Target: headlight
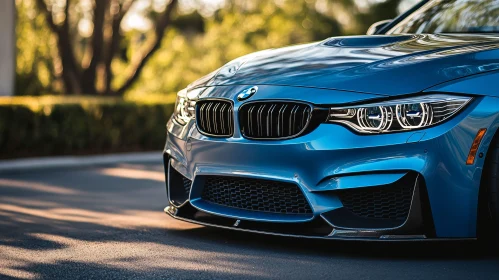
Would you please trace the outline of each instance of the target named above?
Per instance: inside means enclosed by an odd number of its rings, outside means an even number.
[[[179,124],[184,125],[190,121],[190,120],[195,118],[195,109],[196,101],[190,100],[187,95],[187,90],[183,90],[179,92],[178,92],[176,101],[175,108],[173,115],[174,118]]]
[[[418,129],[434,125],[442,122],[450,118],[462,109],[472,98],[466,97],[445,95],[445,94],[430,95],[383,102],[365,105],[337,108],[330,108],[328,122],[342,124],[346,125],[360,133],[383,133]]]

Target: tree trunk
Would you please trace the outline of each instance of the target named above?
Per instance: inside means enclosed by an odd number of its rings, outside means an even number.
[[[145,65],[160,47],[162,38],[171,21],[172,14],[178,4],[178,0],[171,0],[165,10],[157,19],[154,30],[155,40],[133,59],[129,69],[130,76],[118,90],[113,91],[111,86],[114,75],[111,68],[112,62],[121,41],[120,27],[122,20],[135,0],[122,2],[115,0],[94,0],[93,19],[94,29],[91,41],[91,59],[87,68],[76,61],[69,28],[69,10],[72,0],[66,0],[65,13],[65,18],[62,24],[55,24],[52,14],[52,9],[48,7],[46,0],[36,0],[37,6],[45,16],[52,33],[57,37],[57,47],[62,65],[62,73],[61,78],[67,94],[89,94],[94,95],[99,94],[96,85],[99,66],[104,68],[104,90],[100,94],[122,96],[138,79]],[[106,41],[104,31],[107,24],[111,24],[112,36]],[[111,15],[113,19],[106,21],[106,15]],[[118,4],[119,11],[110,11],[115,9]]]
[[[110,0],[99,0],[95,1],[95,5],[93,11],[94,15],[93,22],[94,27],[91,45],[92,53],[92,58],[90,64],[84,71],[82,76],[81,83],[82,89],[85,94],[89,94],[96,95],[97,93],[96,85],[97,75],[97,69],[101,63],[103,63],[104,30],[105,21],[105,17],[108,10],[110,6]]]
[[[136,81],[140,76],[143,69],[146,64],[156,52],[160,49],[161,45],[161,41],[163,37],[167,27],[170,25],[173,12],[178,4],[178,0],[171,0],[170,4],[166,8],[162,15],[158,19],[155,26],[155,39],[147,49],[141,55],[140,59],[132,59],[132,65],[131,74],[127,81],[115,92],[119,95],[123,95]]]

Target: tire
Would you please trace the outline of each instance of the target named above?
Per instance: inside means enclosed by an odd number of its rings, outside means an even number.
[[[486,158],[479,198],[478,225],[478,229],[477,233],[478,239],[490,248],[491,243],[497,248],[499,248],[499,131],[494,137],[492,141],[488,152]]]

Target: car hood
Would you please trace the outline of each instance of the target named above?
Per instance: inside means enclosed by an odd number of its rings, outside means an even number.
[[[242,85],[274,85],[321,88],[368,93],[388,96],[415,93],[444,82],[483,72],[499,69],[499,36],[493,35],[447,34],[436,35],[422,34],[420,35],[400,35],[388,36],[384,35],[337,37],[328,39],[322,42],[263,51],[251,54],[232,61],[216,71],[191,84],[190,88],[213,86]]]

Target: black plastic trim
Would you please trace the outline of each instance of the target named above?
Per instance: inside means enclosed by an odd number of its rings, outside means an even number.
[[[267,100],[258,100],[246,102],[240,106],[237,113],[238,117],[239,126],[241,134],[244,138],[252,140],[284,140],[296,138],[303,135],[305,131],[307,131],[313,117],[314,109],[315,109],[313,105],[309,103],[301,101],[291,100],[277,100],[269,99]],[[246,107],[252,104],[257,104],[259,103],[266,104],[277,103],[281,103],[300,104],[305,105],[309,107],[311,111],[307,120],[307,122],[303,129],[299,132],[293,135],[288,136],[284,137],[255,137],[249,136],[244,133],[242,123],[241,111]]]
[[[192,220],[205,224],[210,224],[228,227],[232,227],[244,230],[253,230],[277,234],[294,235],[317,236],[326,236],[330,234],[333,229],[329,224],[319,217],[318,217],[313,220],[308,222],[288,223],[266,222],[243,220],[233,218],[229,218],[211,214],[203,211],[198,210],[188,203],[182,207],[177,209],[176,217],[180,217],[185,219]]]
[[[372,219],[366,219],[352,218],[351,213],[347,210],[337,209],[321,214],[322,217],[332,225],[335,229],[333,236],[337,235],[341,236],[343,234],[349,236],[356,233],[360,235],[368,233],[370,236],[403,235],[419,235],[429,237],[436,237],[435,230],[432,218],[427,217],[432,214],[423,177],[418,174],[416,178],[411,206],[407,219],[397,224],[393,221],[387,221]]]
[[[234,107],[235,109],[234,103],[233,101],[229,99],[219,98],[206,98],[204,99],[199,99],[196,103],[195,111],[196,113],[196,126],[199,132],[203,135],[214,138],[230,138],[234,135],[235,125],[235,112]],[[231,134],[221,135],[214,134],[208,133],[203,130],[199,124],[199,109],[200,105],[207,102],[225,102],[229,103],[232,109],[232,123]]]

